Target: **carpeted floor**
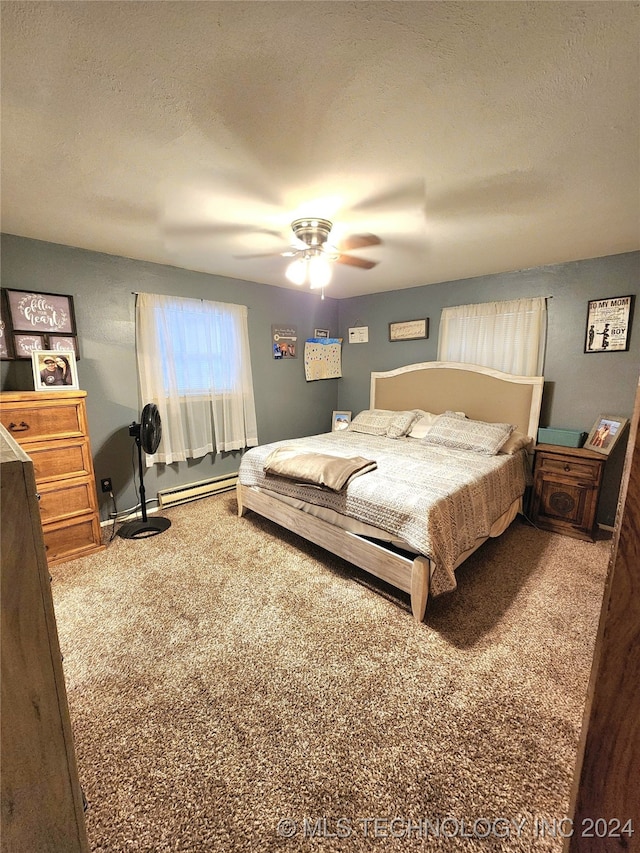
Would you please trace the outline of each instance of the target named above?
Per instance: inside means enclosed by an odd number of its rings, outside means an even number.
[[[500,539],[488,542],[458,570],[459,590],[429,603],[423,625],[414,624],[407,597],[253,514],[238,520],[233,492],[166,511],[173,524],[168,532],[145,540],[114,539],[105,552],[54,568],[53,590],[81,780],[88,803],[87,824],[92,851],[192,851],[196,852],[402,850],[561,851],[561,838],[552,838],[554,823],[565,817],[611,542],[587,543],[536,530],[518,519]]]

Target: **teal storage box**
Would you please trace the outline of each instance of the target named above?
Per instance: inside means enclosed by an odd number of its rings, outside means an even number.
[[[582,447],[589,433],[576,430],[572,430],[551,428],[539,428],[538,433],[538,443],[542,443],[547,444],[578,448]]]

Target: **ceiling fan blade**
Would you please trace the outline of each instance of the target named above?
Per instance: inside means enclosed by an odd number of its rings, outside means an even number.
[[[381,239],[373,234],[352,234],[339,241],[338,248],[342,251],[348,251],[381,244]]]
[[[195,236],[193,237],[234,234],[265,234],[283,239],[281,232],[238,223],[217,223],[213,222],[207,223],[188,222],[186,223],[165,223],[163,226],[164,233],[169,235],[184,236]]]
[[[254,253],[238,254],[232,256],[236,259],[248,259],[259,258],[276,257],[287,256],[288,253],[276,252],[268,252],[266,253]]]
[[[361,269],[371,269],[376,266],[378,262],[346,254],[340,254],[335,262],[347,265],[357,267]]]
[[[423,179],[410,180],[399,186],[381,191],[363,199],[350,207],[351,211],[357,213],[385,213],[411,207],[419,207],[424,204],[425,196],[425,187]]]

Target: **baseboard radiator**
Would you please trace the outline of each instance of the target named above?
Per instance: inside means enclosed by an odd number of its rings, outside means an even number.
[[[236,473],[209,479],[169,489],[158,491],[159,508],[164,508],[211,496],[235,488],[238,480],[237,471]]]

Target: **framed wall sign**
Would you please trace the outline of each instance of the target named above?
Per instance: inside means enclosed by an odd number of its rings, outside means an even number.
[[[331,330],[325,329],[314,329],[314,337],[317,338],[329,338],[330,336],[329,331]]]
[[[16,359],[31,359],[33,350],[44,350],[46,347],[46,335],[20,334],[13,334],[14,350]]]
[[[400,341],[422,339],[428,338],[429,323],[428,319],[405,321],[389,322],[389,341]]]
[[[625,429],[628,419],[612,415],[601,414],[594,424],[586,440],[584,447],[606,455],[610,453]]]
[[[76,336],[54,335],[51,334],[47,336],[48,349],[56,351],[61,351],[70,350],[74,352],[75,358],[76,361],[80,360],[80,356],[78,344]]]
[[[0,360],[10,360],[14,358],[13,347],[13,342],[9,325],[4,321],[7,315],[7,311],[4,302],[4,291],[0,296]]]
[[[7,289],[6,292],[11,323],[14,332],[64,334],[76,335],[75,319],[72,296],[66,295]]]
[[[633,295],[618,297],[588,301],[588,307],[584,351],[586,353],[625,351],[629,349],[629,336],[631,324]]]
[[[77,370],[73,351],[43,350],[33,350],[32,359],[34,386],[35,391],[47,391],[79,389]]]

